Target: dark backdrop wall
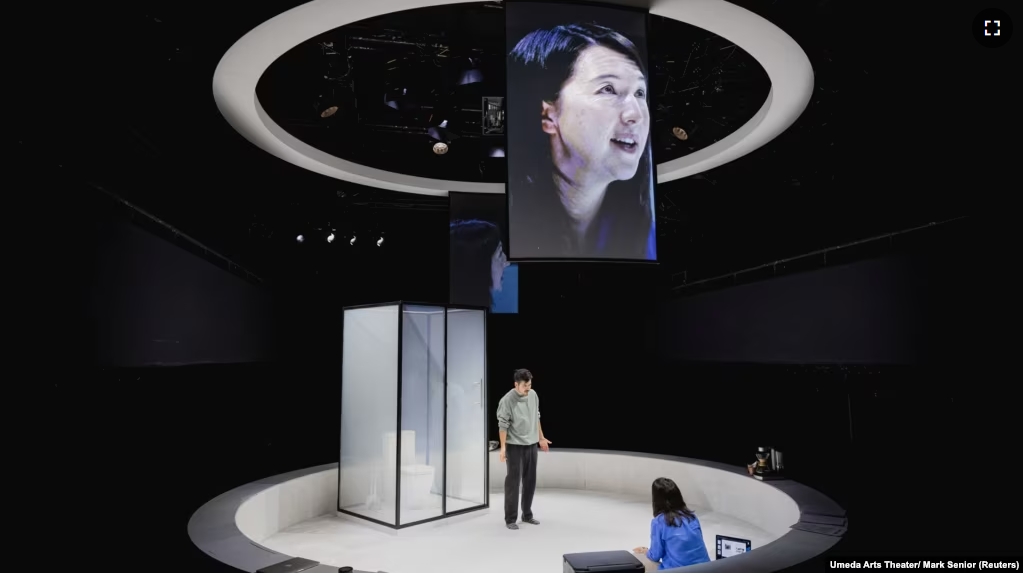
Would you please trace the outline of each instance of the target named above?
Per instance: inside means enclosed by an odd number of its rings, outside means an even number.
[[[205,501],[239,484],[305,466],[336,460],[338,384],[315,365],[284,361],[272,333],[281,331],[270,288],[253,284],[145,228],[143,220],[130,221],[130,212],[96,191],[58,177],[46,177],[40,187],[63,191],[60,211],[43,204],[26,214],[50,214],[23,237],[34,238],[31,264],[22,276],[34,289],[14,307],[29,311],[26,340],[31,348],[17,365],[22,381],[9,393],[4,421],[9,460],[23,471],[11,475],[5,487],[18,492],[8,513],[29,533],[49,529],[55,516],[69,516],[77,532],[60,540],[63,556],[84,556],[107,544],[118,559],[105,568],[181,571],[226,571],[224,567],[202,555],[187,539],[187,518]],[[30,534],[21,538],[25,554],[45,553],[44,540]],[[302,424],[276,424],[282,413],[301,413]],[[85,558],[72,568],[87,570],[99,568]]]
[[[79,239],[92,243],[94,266],[89,292],[88,322],[91,328],[95,362],[100,365],[125,367],[211,363],[246,363],[272,360],[274,352],[274,332],[272,299],[269,287],[254,284],[213,264],[150,232],[129,220],[104,210],[97,210],[97,216],[90,227],[91,235]]]
[[[816,364],[918,364],[966,360],[971,306],[966,295],[969,282],[967,239],[972,223],[950,224],[950,228],[919,231],[920,236],[900,240],[921,242],[887,256],[807,271],[664,302],[657,315],[659,356],[666,361],[702,361]],[[832,253],[833,262],[843,254]]]

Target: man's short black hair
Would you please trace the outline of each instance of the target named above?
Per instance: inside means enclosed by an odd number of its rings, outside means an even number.
[[[533,377],[530,371],[526,369],[517,369],[514,373],[514,381],[517,385],[517,383],[531,382]]]

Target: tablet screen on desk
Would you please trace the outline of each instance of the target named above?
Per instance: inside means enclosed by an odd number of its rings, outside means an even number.
[[[716,535],[716,559],[721,559],[743,554],[747,552],[751,551],[751,541],[749,540],[720,535]]]

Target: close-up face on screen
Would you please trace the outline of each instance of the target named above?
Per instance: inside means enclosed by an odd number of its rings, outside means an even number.
[[[449,217],[449,302],[458,305],[466,305],[489,308],[492,313],[518,313],[518,265],[508,263],[503,232],[505,203],[504,198],[496,194],[480,194],[451,192],[450,197]]]
[[[653,201],[654,176],[650,137],[651,120],[646,51],[646,14],[638,11],[580,5],[544,4],[517,2],[506,5],[507,71],[508,192],[510,257],[514,259],[557,259],[656,260],[656,240]]]

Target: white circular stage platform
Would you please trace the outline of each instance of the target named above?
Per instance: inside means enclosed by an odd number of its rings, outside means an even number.
[[[537,489],[533,510],[540,526],[522,525],[517,533],[504,528],[501,491],[491,492],[492,509],[437,524],[411,528],[394,534],[369,529],[345,517],[323,516],[296,524],[264,540],[262,546],[288,555],[306,557],[326,564],[355,565],[362,570],[393,572],[560,572],[563,554],[605,549],[627,549],[649,545],[651,506],[649,497],[557,489]],[[779,538],[751,524],[724,514],[695,507],[702,524],[708,549],[714,549],[715,532],[751,540],[755,548]]]
[[[491,453],[491,508],[395,531],[337,513],[337,464],[298,471],[244,485],[212,500],[195,512],[187,528],[194,543],[212,557],[235,568],[250,572],[300,556],[322,564],[309,572],[336,572],[339,566],[353,566],[356,571],[417,572],[562,572],[562,554],[627,549],[648,544],[651,515],[650,483],[660,475],[674,479],[699,517],[710,554],[713,558],[716,534],[752,540],[752,553],[681,569],[696,572],[774,572],[815,557],[837,543],[844,530],[844,511],[826,496],[790,480],[762,483],[746,475],[745,469],[691,459],[632,453],[562,449],[540,454],[534,512],[541,525],[522,524],[517,532],[504,528],[501,487],[505,472],[495,453]],[[837,522],[830,533],[820,522]],[[518,552],[509,552],[511,545],[520,545]]]

